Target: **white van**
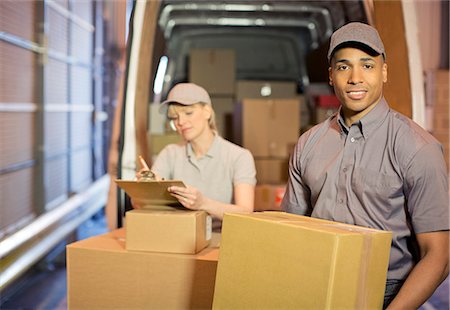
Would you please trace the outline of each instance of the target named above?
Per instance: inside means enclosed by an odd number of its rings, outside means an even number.
[[[298,115],[303,130],[316,123],[318,117],[328,117],[317,112],[315,98],[322,95],[333,95],[328,85],[328,67],[326,56],[329,39],[333,31],[349,21],[371,22],[372,17],[368,1],[223,1],[151,1],[137,0],[134,5],[130,22],[125,77],[116,120],[109,167],[113,178],[134,179],[138,155],[141,155],[150,163],[158,150],[156,143],[149,142],[153,134],[168,134],[163,115],[158,114],[158,104],[164,100],[169,88],[180,82],[195,82],[206,88],[212,97],[214,108],[218,106],[215,102],[228,102],[228,107],[223,103],[219,108],[219,124],[220,134],[233,142],[241,144],[234,132],[239,125],[232,122],[238,116],[234,105],[249,93],[260,98],[285,96],[288,91],[290,97],[301,96],[303,104]],[[131,208],[129,198],[111,182],[111,188],[107,209],[109,228],[122,226],[123,213]]]

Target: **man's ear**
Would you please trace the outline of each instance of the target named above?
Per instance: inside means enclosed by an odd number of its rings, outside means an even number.
[[[329,85],[332,86],[333,86],[332,71],[331,67],[328,68],[329,80]]]
[[[382,70],[383,78],[383,82],[386,83],[388,79],[388,75],[387,73],[388,67],[386,63],[384,63],[383,66]]]

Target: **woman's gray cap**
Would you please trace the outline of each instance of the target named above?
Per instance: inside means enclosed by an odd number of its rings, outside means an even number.
[[[186,105],[192,105],[198,103],[203,103],[211,105],[211,100],[209,95],[207,91],[203,88],[193,83],[179,83],[174,86],[169,92],[166,100],[162,102],[159,110],[162,113],[167,111],[167,106],[172,103],[177,104]]]
[[[377,54],[383,55],[383,58],[386,59],[385,49],[382,41],[377,30],[373,27],[367,24],[359,22],[352,22],[343,26],[335,31],[332,35],[330,40],[330,44],[328,52],[328,61],[330,62],[333,55],[335,51],[342,47],[361,47],[361,45],[365,46],[372,50]]]

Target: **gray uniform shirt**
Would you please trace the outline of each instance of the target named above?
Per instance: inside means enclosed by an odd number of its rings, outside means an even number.
[[[207,153],[202,158],[197,158],[193,152],[192,147],[189,143],[171,144],[165,147],[158,155],[151,170],[166,179],[174,179],[181,180],[186,184],[195,187],[206,196],[211,199],[225,203],[233,203],[233,186],[239,184],[245,184],[256,185],[256,172],[254,159],[250,151],[232,143],[216,135]]]
[[[347,128],[339,113],[311,129],[301,136],[290,160],[288,186],[282,205],[283,210],[288,212],[389,231],[393,231],[393,237],[388,274],[388,279],[405,279],[414,264],[414,258],[410,248],[414,233],[449,230],[449,212],[448,177],[441,146],[437,140],[410,119],[390,109],[383,97],[374,108],[358,122]]]

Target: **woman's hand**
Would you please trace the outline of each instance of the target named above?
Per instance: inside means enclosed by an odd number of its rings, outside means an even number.
[[[158,181],[165,180],[158,175],[158,174],[153,172],[153,171],[142,168],[135,174],[135,181]]]
[[[169,193],[174,197],[185,207],[192,210],[202,210],[202,207],[205,202],[205,198],[199,190],[193,187],[189,186],[185,187],[171,186],[168,189]]]

